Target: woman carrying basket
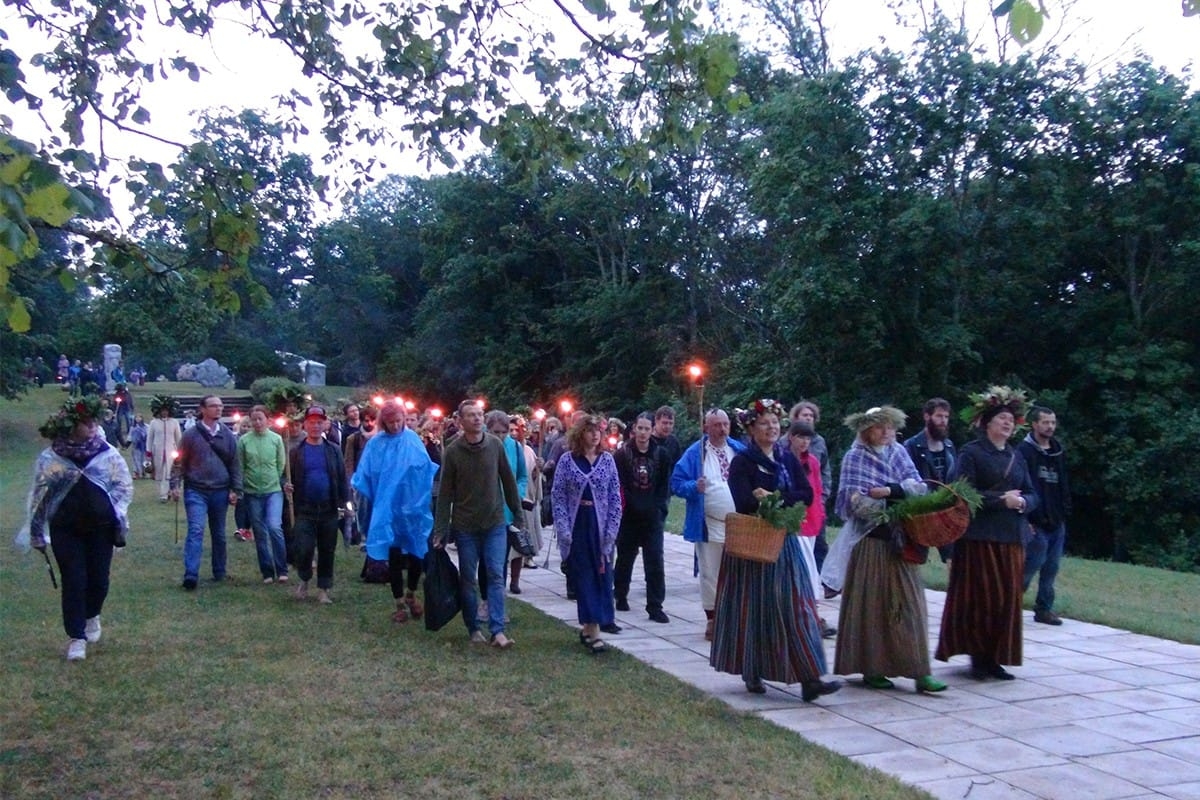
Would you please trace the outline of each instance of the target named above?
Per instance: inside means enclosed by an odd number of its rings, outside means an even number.
[[[836,506],[837,514],[846,522],[823,567],[822,580],[843,591],[837,637],[835,672],[842,675],[862,673],[865,685],[878,690],[894,687],[888,675],[914,678],[918,692],[941,692],[947,685],[931,677],[926,601],[918,564],[904,560],[890,524],[875,523],[888,502],[928,492],[904,447],[896,442],[896,429],[904,424],[905,414],[892,406],[882,406],[848,416],[844,422],[858,435],[842,462]]]
[[[709,663],[719,671],[741,675],[749,692],[759,694],[766,692],[763,680],[802,685],[802,697],[807,702],[840,689],[841,682],[820,680],[827,669],[814,592],[795,531],[788,531],[776,563],[761,563],[733,556],[727,550],[723,556],[717,590],[714,636]],[[729,469],[729,486],[738,514],[755,514],[763,497],[781,490],[785,505],[811,504],[814,495],[806,480],[792,482],[775,450],[784,410],[775,400],[757,400],[749,411],[739,411],[739,422],[751,432],[751,445],[732,459]]]

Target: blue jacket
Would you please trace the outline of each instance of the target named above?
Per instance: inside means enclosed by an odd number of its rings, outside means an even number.
[[[696,481],[703,476],[703,451],[708,439],[706,434],[698,441],[692,444],[681,456],[672,473],[670,487],[673,494],[686,499],[686,508],[683,535],[686,541],[693,542],[707,541],[708,536],[704,510],[704,495],[696,490]],[[730,437],[728,443],[735,454],[745,451],[745,445]]]

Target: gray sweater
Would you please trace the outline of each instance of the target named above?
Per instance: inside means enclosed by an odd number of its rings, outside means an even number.
[[[198,422],[184,433],[180,442],[178,458],[172,467],[170,485],[172,490],[178,489],[182,480],[187,488],[202,491],[227,490],[242,493],[243,484],[235,434],[226,426],[220,423],[217,435],[212,437],[202,423]]]

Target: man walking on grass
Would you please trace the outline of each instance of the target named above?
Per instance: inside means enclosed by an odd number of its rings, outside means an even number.
[[[284,492],[292,497],[295,517],[292,533],[295,544],[295,563],[300,580],[295,593],[297,600],[307,600],[309,582],[313,575],[312,564],[315,550],[317,569],[318,602],[326,606],[333,602],[330,592],[333,584],[335,551],[338,538],[339,516],[349,499],[348,483],[341,449],[323,436],[329,418],[322,406],[312,406],[306,410],[303,422],[305,437],[289,453],[291,483],[284,485]]]
[[[514,475],[499,439],[484,431],[484,410],[477,400],[464,400],[457,410],[462,432],[445,449],[435,520],[432,546],[443,547],[452,541],[458,545],[461,607],[471,643],[488,643],[500,649],[510,648],[514,642],[505,635],[504,562],[508,547],[505,519],[505,505],[514,518],[520,518],[523,512]],[[486,560],[488,580],[487,608],[490,639],[479,629],[477,564],[481,557]]]
[[[1065,451],[1054,435],[1057,428],[1056,413],[1048,407],[1034,406],[1028,416],[1032,429],[1017,448],[1024,457],[1040,500],[1029,518],[1034,534],[1027,544],[1024,574],[1024,590],[1028,590],[1035,576],[1039,578],[1034,617],[1035,622],[1051,625],[1062,625],[1062,620],[1052,609],[1055,598],[1054,586],[1064,548],[1066,519],[1071,514],[1071,501],[1067,476]]]
[[[200,420],[184,433],[179,443],[179,455],[172,468],[169,497],[178,503],[182,492],[187,520],[187,531],[184,549],[184,574],[182,587],[191,592],[197,588],[203,545],[204,524],[207,519],[211,538],[212,580],[217,583],[226,579],[227,545],[225,533],[228,506],[236,504],[243,487],[235,433],[220,421],[224,404],[218,396],[208,395],[200,401]]]

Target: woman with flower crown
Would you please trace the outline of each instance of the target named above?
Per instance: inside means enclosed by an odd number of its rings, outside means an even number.
[[[1022,664],[1022,627],[1021,608],[1023,593],[1024,535],[1029,526],[1026,515],[1036,507],[1038,498],[1025,462],[1010,442],[1029,405],[1023,391],[1004,386],[993,386],[971,397],[972,404],[962,413],[965,419],[980,430],[981,436],[963,447],[951,479],[964,478],[983,495],[983,505],[972,519],[963,537],[955,544],[936,658],[945,662],[958,653],[970,655],[974,679],[1011,680],[1015,677],[1002,666]]]
[[[28,519],[16,537],[16,545],[25,551],[31,546],[43,552],[50,545],[62,578],[61,612],[65,631],[69,637],[66,657],[70,662],[86,659],[87,645],[101,639],[100,615],[109,589],[109,576],[114,547],[124,547],[128,528],[127,513],[134,491],[128,466],[122,455],[101,436],[97,423],[105,408],[101,398],[92,395],[68,401],[38,429],[51,443],[36,460],[32,486],[27,503]]]
[[[788,531],[776,563],[765,564],[732,556],[727,552],[723,554],[717,588],[714,633],[709,663],[719,671],[741,675],[749,692],[759,694],[766,692],[763,680],[802,685],[802,698],[807,702],[840,689],[841,682],[820,680],[827,670],[816,600],[796,531]],[[805,480],[792,481],[777,446],[785,411],[775,400],[759,399],[748,410],[736,412],[742,427],[748,430],[751,442],[745,451],[737,453],[729,464],[728,482],[737,513],[755,514],[763,498],[780,491],[784,506],[813,503],[812,486]]]

